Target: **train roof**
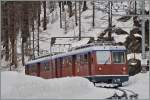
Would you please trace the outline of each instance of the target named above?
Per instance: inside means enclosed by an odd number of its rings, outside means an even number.
[[[59,58],[67,56],[69,56],[77,54],[81,54],[94,51],[117,51],[115,50],[120,51],[126,50],[125,46],[112,46],[114,45],[110,46],[111,45],[107,46],[94,46],[80,49],[69,51],[65,53],[57,54],[58,55],[48,56],[43,58],[35,59],[37,60],[32,60],[26,63],[26,65],[37,63],[43,61],[41,62],[45,62],[51,59]]]

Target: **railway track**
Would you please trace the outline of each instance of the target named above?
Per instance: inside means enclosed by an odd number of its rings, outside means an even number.
[[[112,99],[115,100],[113,99],[121,100],[119,99],[123,100],[121,99],[126,100],[134,100],[138,99],[138,94],[131,90],[127,89],[120,88],[119,85],[115,85],[110,87],[106,86],[99,86],[101,85],[95,87],[104,88],[115,89],[116,90],[114,94],[111,96],[105,99]],[[119,91],[119,94],[116,92]],[[120,92],[121,92],[121,93],[120,94]]]

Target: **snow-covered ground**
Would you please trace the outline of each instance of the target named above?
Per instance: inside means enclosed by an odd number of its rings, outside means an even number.
[[[127,86],[123,87],[122,88],[131,90],[138,94],[139,98],[137,98],[142,100],[145,99],[150,99],[149,96],[149,72],[146,73],[140,73],[134,76],[132,76],[129,78],[129,82]]]
[[[113,95],[117,91],[113,89],[109,89],[101,88],[94,87],[94,85],[86,79],[81,77],[69,77],[63,78],[47,79],[43,79],[38,77],[25,75],[21,73],[10,71],[3,71],[5,72],[1,72],[1,95],[3,99],[8,99],[12,98],[19,99],[31,98],[33,99],[38,98],[46,99],[44,98],[57,99],[104,99],[109,97]],[[145,73],[141,73],[134,76],[130,77],[128,85],[121,88],[123,88],[129,89],[139,94],[139,99],[148,99],[149,97],[149,72]]]
[[[2,98],[8,99],[11,98],[21,99],[21,98],[25,99],[26,98],[47,98],[54,99],[52,98],[61,99],[103,99],[112,96],[114,92],[114,90],[110,90],[102,88],[97,88],[90,82],[87,79],[79,77],[70,77],[54,79],[44,79],[37,77],[24,75],[19,73],[15,72],[6,71],[1,73],[1,94]]]

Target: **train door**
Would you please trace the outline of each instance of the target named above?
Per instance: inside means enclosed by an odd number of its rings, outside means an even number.
[[[73,76],[76,76],[76,55],[73,55],[72,58],[72,70]]]
[[[52,77],[55,78],[56,76],[56,69],[55,64],[55,60],[53,58],[52,63]]]
[[[91,63],[92,61],[91,54],[92,53],[88,52],[88,64],[89,74],[90,76],[92,72],[91,69]]]
[[[90,55],[90,61],[91,65],[90,63],[91,69],[90,68],[91,72],[91,75],[94,75],[95,73],[96,67],[95,69],[96,63],[96,52],[94,51],[92,51]]]
[[[80,64],[81,70],[81,72],[83,76],[88,76],[89,75],[89,71],[88,60],[88,54],[87,53],[80,55],[81,59],[80,57],[81,61],[80,59],[81,62],[81,66]]]
[[[40,77],[41,68],[40,67],[40,63],[37,63],[37,76]]]
[[[76,57],[76,66],[75,71],[77,76],[82,76],[83,74],[82,70],[83,72],[82,65],[82,60],[80,55],[79,53]]]
[[[63,59],[61,58],[59,58],[59,69],[60,77],[62,77],[62,73],[63,61],[62,63]]]
[[[29,65],[26,65],[25,68],[25,74],[29,75]]]
[[[55,73],[56,79],[58,76],[58,68],[57,59],[55,59]]]

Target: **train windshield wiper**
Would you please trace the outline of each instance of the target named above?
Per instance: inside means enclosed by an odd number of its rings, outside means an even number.
[[[109,56],[108,58],[105,62],[104,64],[105,66],[107,62],[108,62],[110,58]]]

